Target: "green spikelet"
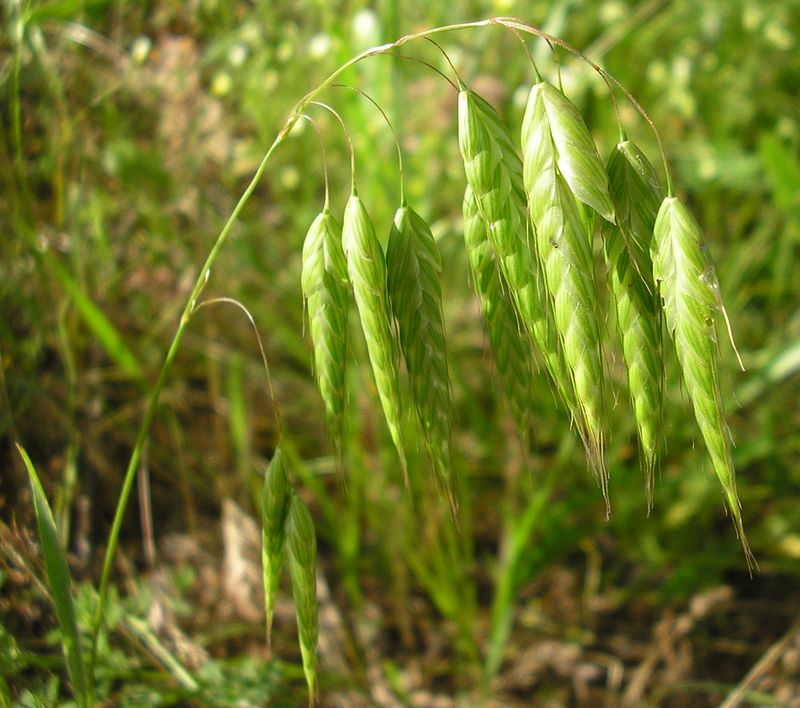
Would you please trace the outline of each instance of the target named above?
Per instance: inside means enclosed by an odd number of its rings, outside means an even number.
[[[591,208],[605,220],[614,223],[615,219],[614,207],[610,194],[607,174],[588,129],[578,109],[561,91],[546,81],[541,81],[532,88],[526,109],[526,114],[523,124],[523,152],[533,147],[532,141],[538,134],[527,135],[532,126],[530,122],[545,121],[547,130],[541,134],[542,139],[549,138],[548,145],[542,147],[551,152],[558,170],[576,199]]]
[[[521,327],[512,303],[508,297],[508,286],[503,282],[494,252],[488,239],[483,219],[479,213],[473,190],[468,185],[463,202],[464,236],[469,258],[474,287],[478,296],[497,370],[517,428],[526,449],[528,448],[532,419],[532,375],[534,370],[529,339]]]
[[[559,339],[576,397],[578,413],[574,416],[585,445],[588,458],[608,504],[607,475],[603,458],[604,436],[603,430],[604,410],[602,355],[596,303],[591,236],[567,177],[574,183],[574,189],[606,218],[613,219],[613,205],[605,203],[608,191],[604,167],[600,164],[601,178],[595,179],[597,155],[582,119],[569,101],[549,84],[542,82],[532,87],[522,125],[523,174],[534,235],[535,251],[541,265]]]
[[[430,229],[422,218],[405,204],[396,212],[387,248],[388,291],[393,312],[398,324],[399,337],[411,383],[415,406],[432,462],[453,509],[455,505],[451,458],[451,397],[445,341],[440,278],[442,269],[440,256]]]
[[[628,383],[640,445],[642,467],[645,474],[648,508],[652,506],[653,482],[661,430],[663,402],[663,357],[661,311],[653,278],[650,251],[654,226],[661,198],[655,171],[641,151],[630,141],[625,140],[616,146],[609,160],[607,168],[617,220],[616,226],[604,222],[604,246],[628,376]]]
[[[288,559],[294,598],[299,641],[304,672],[309,692],[310,704],[314,701],[317,691],[317,670],[318,612],[316,593],[316,537],[313,522],[307,507],[297,496],[293,495],[290,503],[286,525],[286,538]]]
[[[314,355],[314,369],[316,381],[324,404],[327,421],[337,458],[341,461],[345,402],[345,371],[348,298],[347,265],[341,242],[341,228],[327,207],[316,218],[309,229],[303,247],[301,285],[306,304]]]
[[[653,248],[654,277],[659,284],[668,329],[672,336],[688,394],[693,405],[694,413],[744,550],[749,566],[753,560],[744,532],[740,504],[736,489],[735,473],[730,452],[730,433],[725,419],[719,382],[716,318],[721,309],[719,287],[698,224],[677,197],[667,197],[662,202],[655,224]]]
[[[544,360],[554,386],[570,409],[574,410],[574,395],[559,344],[551,309],[548,305],[542,274],[533,252],[527,220],[526,201],[522,177],[522,164],[507,129],[489,104],[472,90],[462,86],[458,104],[459,142],[468,184],[473,191],[476,204],[519,319]]]
[[[387,289],[387,274],[384,254],[366,209],[354,190],[346,205],[343,223],[343,245],[348,267],[349,278],[352,286],[381,405],[408,484],[407,467],[402,431],[402,415],[398,366],[399,348],[391,324],[391,311]]]
[[[271,632],[276,596],[280,578],[281,558],[285,534],[285,525],[289,506],[291,491],[286,460],[281,450],[277,448],[266,472],[262,494],[262,563],[265,600],[266,625],[268,644],[271,639]]]

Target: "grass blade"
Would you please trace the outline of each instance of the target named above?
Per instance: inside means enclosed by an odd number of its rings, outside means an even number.
[[[45,259],[48,266],[75,305],[79,313],[89,328],[94,334],[112,361],[116,362],[127,375],[140,382],[144,381],[144,374],[138,360],[126,344],[122,336],[105,314],[89,297],[79,286],[57,259],[45,252]]]
[[[56,615],[61,631],[61,639],[68,671],[74,694],[79,705],[88,706],[92,703],[80,645],[80,640],[73,601],[71,594],[71,577],[64,550],[61,545],[58,533],[52,513],[42,486],[33,464],[26,452],[21,446],[16,446],[23,460],[28,473],[33,495],[34,508],[45,567],[53,599]]]

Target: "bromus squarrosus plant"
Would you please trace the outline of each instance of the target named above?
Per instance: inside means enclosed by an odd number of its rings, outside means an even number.
[[[691,407],[750,569],[754,564],[744,532],[720,384],[718,321],[721,314],[730,333],[717,278],[698,224],[674,190],[667,158],[655,127],[641,106],[613,77],[565,43],[518,19],[497,18],[425,30],[368,50],[349,60],[300,100],[288,116],[211,249],[186,302],[147,405],[121,489],[105,555],[87,652],[83,653],[68,592],[69,577],[52,516],[32,464],[25,458],[73,689],[80,705],[93,704],[98,637],[104,622],[111,570],[123,519],[161,394],[221,249],[280,146],[320,97],[354,65],[419,40],[461,30],[495,27],[538,38],[587,62],[607,87],[616,113],[619,92],[656,134],[665,182],[620,124],[620,139],[605,164],[584,118],[562,88],[543,79],[536,66],[531,66],[529,95],[520,134],[516,136],[495,108],[456,74],[450,84],[458,94],[455,121],[464,174],[463,230],[470,280],[478,300],[498,376],[526,454],[535,452],[534,377],[544,377],[585,449],[587,462],[610,509],[605,455],[611,394],[606,383],[604,330],[607,316],[598,288],[607,281],[611,305],[622,336],[622,351],[649,508],[662,446],[665,356],[672,341]],[[441,279],[442,257],[428,221],[407,202],[403,186],[402,141],[393,134],[399,157],[400,200],[392,221],[374,222],[357,186],[356,150],[348,132],[351,167],[350,193],[345,204],[333,204],[325,168],[325,196],[321,211],[309,226],[302,253],[302,288],[313,351],[313,369],[339,467],[346,482],[348,465],[343,433],[347,411],[347,367],[353,326],[362,333],[377,398],[410,495],[421,472],[410,467],[420,461],[433,474],[456,520],[459,502],[458,461]],[[287,567],[293,587],[302,660],[311,702],[320,688],[317,674],[316,537],[312,513],[297,493],[298,480],[279,439],[263,485],[263,569],[268,638],[282,569]],[[509,618],[506,606],[514,592],[511,574],[526,536],[547,501],[540,495],[536,509],[516,530],[506,576],[496,580],[498,629],[493,630],[485,680],[498,667]],[[595,252],[602,252],[606,273],[598,273]]]

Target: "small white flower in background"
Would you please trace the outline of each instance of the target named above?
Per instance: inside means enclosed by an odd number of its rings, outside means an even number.
[[[233,81],[229,73],[225,71],[219,71],[214,77],[211,84],[211,92],[214,96],[223,97],[230,93],[233,86]]]
[[[742,17],[742,22],[743,28],[747,31],[754,31],[760,26],[764,19],[764,13],[763,9],[754,3],[745,5]]]
[[[684,56],[679,56],[673,61],[672,74],[674,80],[679,82],[684,85],[688,83],[691,77],[692,68],[692,64],[691,60]]]
[[[257,46],[262,43],[263,39],[262,32],[257,23],[247,23],[241,30],[240,35],[243,42],[253,47]]]
[[[248,49],[246,45],[240,42],[234,45],[230,50],[227,58],[230,65],[237,68],[243,66],[248,54]]]
[[[776,125],[775,132],[782,137],[786,139],[791,139],[795,137],[798,132],[798,127],[796,122],[787,116],[783,116],[778,121]]]
[[[457,71],[461,72],[465,67],[465,52],[460,47],[453,45],[449,46],[444,46],[445,52],[450,59],[451,62]]]
[[[363,9],[355,14],[352,21],[352,28],[354,44],[358,46],[368,47],[377,44],[379,40],[379,32],[377,15],[371,10],[367,9]]]
[[[311,58],[318,59],[323,57],[328,54],[331,49],[332,45],[331,37],[325,33],[318,33],[311,38],[308,45],[308,53]]]
[[[152,42],[150,38],[146,36],[139,36],[134,41],[131,48],[131,56],[133,61],[138,64],[143,64],[148,58],[152,46]]]

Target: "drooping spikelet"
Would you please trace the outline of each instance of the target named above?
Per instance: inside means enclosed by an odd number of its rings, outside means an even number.
[[[309,229],[303,247],[301,285],[306,304],[314,355],[314,373],[322,399],[337,458],[341,461],[345,396],[345,379],[347,316],[349,294],[348,287],[347,263],[343,252],[341,228],[327,206],[316,218]]]
[[[285,526],[291,495],[291,487],[288,477],[287,462],[280,448],[276,448],[274,455],[266,471],[262,494],[262,558],[263,580],[265,592],[265,608],[267,637],[270,642],[275,600],[280,578],[281,560],[285,534]]]
[[[522,178],[522,164],[507,129],[491,106],[475,92],[463,86],[459,95],[459,141],[468,184],[472,190],[478,211],[484,222],[486,232],[518,317],[545,362],[553,384],[570,410],[574,410],[574,394],[559,344],[552,311],[548,304],[541,270],[535,256],[527,218],[526,198]]]
[[[659,285],[668,329],[672,336],[681,370],[697,421],[749,564],[754,562],[744,533],[740,504],[736,489],[735,473],[730,451],[730,432],[725,419],[719,382],[718,365],[717,317],[722,307],[718,282],[697,223],[677,197],[669,196],[663,200],[656,219],[653,244],[653,258],[654,276]]]
[[[616,226],[604,221],[604,250],[609,272],[628,379],[628,383],[640,445],[642,467],[644,471],[648,506],[652,505],[653,483],[661,431],[663,400],[663,357],[661,311],[653,275],[650,251],[655,221],[661,199],[656,173],[644,154],[631,142],[625,139],[615,147],[607,166],[612,197],[617,219]]]
[[[393,313],[398,325],[399,338],[411,383],[411,388],[417,413],[431,460],[451,504],[455,508],[451,458],[451,397],[442,309],[441,276],[441,259],[431,231],[425,222],[413,209],[405,205],[399,208],[395,215],[387,247],[388,290]]]
[[[464,238],[468,253],[474,287],[479,299],[497,371],[515,423],[525,448],[528,447],[532,418],[532,375],[534,370],[529,338],[519,320],[508,293],[508,285],[502,282],[502,277],[493,248],[487,237],[484,221],[479,212],[473,190],[468,185],[463,202]]]
[[[402,430],[402,414],[398,365],[399,348],[391,323],[391,310],[387,289],[387,274],[384,254],[366,209],[354,190],[347,202],[343,223],[343,246],[347,262],[349,277],[353,290],[377,389],[386,421],[408,483],[406,458]]]
[[[537,257],[541,265],[559,339],[575,395],[578,412],[576,419],[590,461],[607,501],[607,476],[603,459],[604,421],[603,371],[600,334],[596,306],[597,299],[594,278],[591,234],[583,218],[576,197],[610,221],[614,218],[605,171],[586,127],[579,113],[563,94],[546,82],[539,82],[531,90],[522,125],[523,174]]]
[[[301,656],[311,704],[317,692],[317,658],[316,654],[318,639],[318,610],[316,592],[316,552],[317,546],[314,525],[307,507],[296,495],[292,495],[286,523],[286,539],[288,560],[292,584]]]

